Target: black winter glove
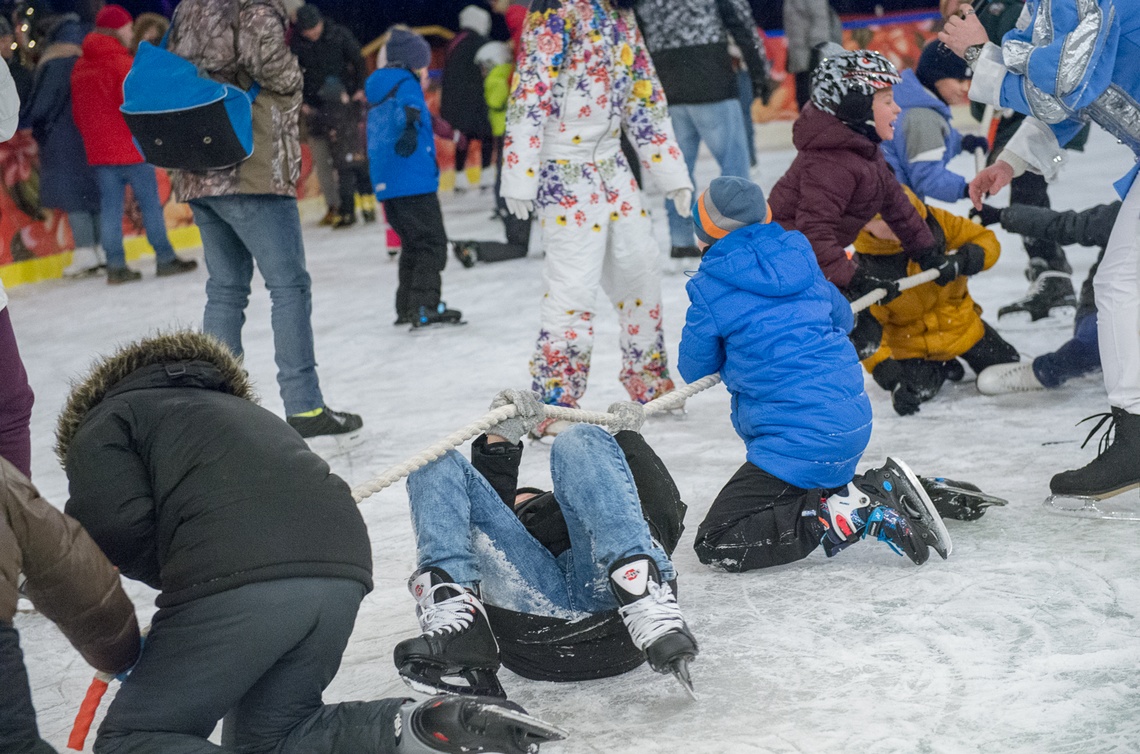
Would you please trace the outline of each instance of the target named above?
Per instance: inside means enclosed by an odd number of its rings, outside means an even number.
[[[420,111],[417,107],[404,106],[406,122],[405,127],[395,146],[395,151],[398,156],[404,158],[410,157],[415,152],[417,145],[417,127]]]
[[[860,361],[868,358],[876,352],[880,346],[883,332],[881,324],[868,310],[864,309],[855,315],[855,324],[849,335],[850,340],[854,346]]]
[[[981,210],[971,209],[969,215],[970,219],[984,226],[988,226],[1000,223],[1002,210],[991,205],[984,203]]]
[[[892,405],[896,412],[901,416],[911,415],[919,412],[922,400],[914,388],[904,383],[899,383],[892,392]]]
[[[956,253],[949,258],[956,261],[958,271],[960,275],[971,276],[977,274],[983,270],[985,262],[985,251],[981,246],[971,243],[966,243],[959,247]]]
[[[909,359],[903,360],[887,359],[876,366],[872,373],[872,377],[879,386],[891,392],[893,406],[897,413],[904,416],[917,413],[921,403],[934,397],[938,392],[945,378],[945,366],[940,362],[931,362],[920,359]]]
[[[771,77],[764,76],[763,81],[758,84],[754,84],[754,96],[759,99],[766,107],[770,102],[772,95],[778,88],[778,84]]]
[[[961,142],[961,148],[963,152],[970,153],[974,153],[977,149],[981,149],[985,153],[990,152],[990,146],[988,141],[985,137],[978,135],[963,135]]]
[[[945,286],[958,277],[959,272],[957,263],[951,257],[933,247],[922,251],[913,257],[923,271],[933,269],[938,271],[939,275],[934,282],[939,286]]]
[[[849,300],[853,301],[879,288],[886,290],[886,295],[877,303],[886,304],[898,297],[901,292],[898,285],[898,281],[874,276],[862,268],[858,268],[848,284],[844,292]]]

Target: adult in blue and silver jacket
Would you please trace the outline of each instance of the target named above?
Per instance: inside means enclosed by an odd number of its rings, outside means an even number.
[[[951,104],[964,104],[970,75],[966,64],[937,41],[925,47],[915,70],[904,70],[901,75],[902,81],[893,88],[894,100],[901,109],[896,125],[894,138],[881,144],[885,158],[900,182],[908,187],[923,201],[930,198],[952,203],[968,196],[968,182],[964,177],[948,169],[948,163],[961,152],[989,146],[984,138],[972,135],[964,137],[951,125]]]
[[[973,179],[969,194],[979,210],[983,194],[997,192],[1018,173],[1030,168],[1052,179],[1063,160],[1062,148],[1091,119],[1140,155],[1140,3],[1115,0],[1030,0],[1015,29],[1004,35],[1001,47],[988,42],[983,29],[972,9],[964,5],[963,15],[950,18],[939,38],[975,67],[970,99],[1030,114],[1004,148],[1001,158]],[[1057,474],[1050,482],[1054,494],[1069,496],[1111,496],[1140,484],[1140,244],[1140,182],[1136,181],[1140,163],[1115,185],[1124,200],[1094,281],[1101,361],[1115,433],[1096,458],[1082,469]]]
[[[732,395],[732,424],[747,446],[747,461],[720,493],[698,531],[695,548],[702,561],[735,571],[791,562],[806,556],[818,545],[821,533],[803,510],[818,505],[822,491],[839,488],[851,481],[871,433],[871,411],[856,353],[847,335],[854,323],[849,303],[823,276],[808,240],[799,232],[786,230],[761,215],[749,224],[726,233],[724,217],[711,217],[705,196],[728,185],[738,184],[741,196],[758,195],[758,200],[744,202],[762,213],[766,205],[760,188],[743,179],[720,177],[693,207],[699,240],[709,247],[696,274],[686,286],[691,302],[682,336],[678,368],[688,382],[718,372]],[[727,207],[732,198],[721,198],[714,206]]]

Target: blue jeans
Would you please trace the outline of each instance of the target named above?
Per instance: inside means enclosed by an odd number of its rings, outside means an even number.
[[[307,272],[297,202],[293,197],[271,195],[231,195],[195,199],[190,202],[196,223],[201,233],[208,276],[203,331],[219,338],[239,357],[243,354],[241,335],[255,262],[263,277],[271,299],[271,315],[278,383],[286,414],[300,413],[323,407],[323,401],[317,376],[311,320],[311,280]]]
[[[498,607],[531,614],[568,618],[615,609],[619,606],[609,589],[609,567],[620,558],[640,554],[653,556],[664,580],[676,578],[673,566],[667,555],[652,539],[642,513],[632,474],[618,443],[601,427],[581,424],[558,435],[551,450],[551,468],[555,494],[565,518],[572,547],[556,557],[530,533],[483,476],[455,451],[408,476],[408,488],[420,567],[434,566],[445,570],[455,583],[470,587],[479,583],[484,599]]]
[[[670,105],[669,110],[678,144],[682,152],[698,196],[702,188],[696,185],[693,173],[701,141],[706,143],[721,169],[721,175],[749,178],[748,144],[738,99],[731,99],[713,103],[688,105]],[[682,218],[676,211],[671,201],[666,201],[672,246],[695,246],[695,236],[691,219]]]
[[[1036,377],[1047,388],[1057,388],[1067,380],[1083,375],[1100,368],[1101,363],[1098,345],[1097,316],[1095,311],[1081,318],[1076,324],[1073,337],[1054,352],[1042,355],[1034,359],[1032,366]]]
[[[142,215],[147,239],[154,249],[158,263],[167,263],[175,260],[175,252],[167,236],[162,207],[159,197],[155,169],[152,165],[140,163],[132,165],[102,165],[94,167],[101,198],[100,225],[100,240],[106,253],[108,269],[121,269],[126,267],[122,228],[126,185],[131,186]]]

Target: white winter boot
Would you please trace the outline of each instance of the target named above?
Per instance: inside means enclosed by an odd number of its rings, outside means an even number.
[[[75,249],[72,255],[72,263],[61,272],[64,278],[79,278],[92,276],[98,273],[105,265],[105,260],[102,256],[100,247],[83,247]]]
[[[1033,370],[1032,361],[1027,361],[993,365],[983,370],[977,375],[976,385],[979,392],[985,395],[997,395],[1020,392],[1026,392],[1046,389],[1044,385],[1038,380]]]

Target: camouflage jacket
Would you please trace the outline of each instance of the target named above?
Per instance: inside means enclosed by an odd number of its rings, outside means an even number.
[[[170,50],[194,63],[206,76],[247,89],[256,81],[262,88],[253,105],[254,151],[250,158],[234,167],[203,172],[174,171],[173,182],[176,195],[181,202],[202,197],[248,194],[294,195],[301,166],[299,119],[303,78],[298,62],[285,41],[287,17],[281,0],[182,0],[175,15],[169,43]]]

